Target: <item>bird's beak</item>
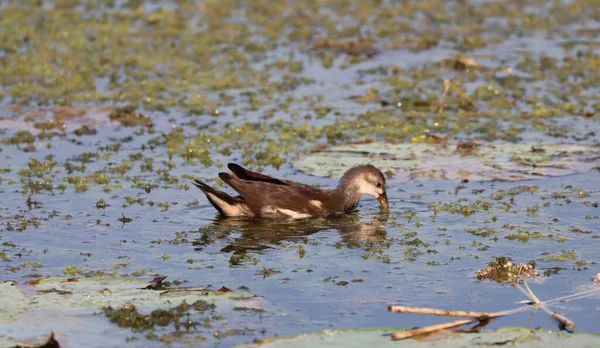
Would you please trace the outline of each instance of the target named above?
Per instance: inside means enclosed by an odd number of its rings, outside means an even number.
[[[377,197],[377,199],[382,209],[387,210],[389,209],[389,204],[387,196],[387,193],[384,191],[382,194]]]

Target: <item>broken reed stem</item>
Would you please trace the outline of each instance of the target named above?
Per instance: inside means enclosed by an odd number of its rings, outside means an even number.
[[[391,336],[393,340],[400,340],[413,337],[450,329],[472,323],[478,320],[480,323],[485,320],[529,310],[529,306],[521,307],[505,311],[488,313],[484,312],[477,312],[453,310],[448,310],[419,307],[397,306],[389,306],[388,310],[392,312],[404,313],[427,314],[442,316],[461,316],[470,317],[473,319],[467,319],[415,329],[403,332],[393,333]],[[538,302],[533,308],[541,308],[566,327],[573,330],[576,324],[564,316],[548,309],[547,305],[556,303],[560,301],[566,302],[583,298],[600,291],[600,289],[593,289],[574,294],[561,297],[550,300],[545,303],[540,301],[527,286],[528,292],[521,287],[517,286],[518,289],[528,296],[535,298],[534,302]]]
[[[567,317],[557,313],[558,312],[551,312],[546,306],[542,306],[552,317],[571,330],[574,330],[576,326],[574,322],[567,318]]]
[[[441,316],[447,316],[468,317],[477,318],[486,317],[490,313],[480,312],[467,311],[455,310],[449,310],[430,308],[417,307],[399,306],[389,306],[388,309],[389,311],[399,313],[404,313],[423,314]]]
[[[527,291],[529,297],[537,304],[538,304],[542,303],[532,291],[528,285],[527,281],[524,277],[523,279],[523,283]]]
[[[491,319],[523,311],[529,309],[528,307],[521,307],[510,310],[495,312],[475,312],[451,310],[447,310],[418,307],[395,306],[389,306],[387,310],[394,312],[405,313],[428,314],[443,316],[464,316],[471,317],[471,319],[466,319],[420,328],[402,332],[393,333],[391,336],[393,340],[400,340],[417,336],[429,334],[458,327],[478,321],[481,322]]]
[[[392,306],[394,305],[388,307],[388,310],[392,312],[402,313],[423,314],[441,316],[445,316],[468,317],[473,318],[479,320],[484,320],[497,317],[509,315],[514,313],[528,309],[527,307],[521,307],[510,310],[503,311],[497,312],[475,312],[471,311],[449,310],[430,308],[419,307],[399,306]]]
[[[568,328],[568,329],[573,330],[575,329],[576,324],[565,316],[558,313],[550,310],[545,303],[541,302],[535,305],[535,306],[540,308],[556,320],[561,324]]]
[[[576,324],[565,316],[552,311],[547,307],[547,304],[539,300],[531,290],[525,280],[524,283],[526,290],[519,286],[516,287],[533,301],[535,302],[535,306],[540,308],[560,323],[571,330],[575,328]]]
[[[560,314],[556,312],[551,311],[543,302],[540,302],[537,306],[543,310],[549,315],[559,322],[559,323],[563,325],[571,330],[575,329],[576,324],[565,316]]]
[[[391,336],[392,340],[400,340],[413,337],[450,329],[465,325],[474,322],[478,319],[464,319],[461,320],[420,328],[402,332],[393,333]]]

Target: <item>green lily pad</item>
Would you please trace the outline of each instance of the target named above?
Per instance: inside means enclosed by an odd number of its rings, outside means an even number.
[[[406,180],[419,177],[440,179],[481,181],[490,180],[503,180],[507,181],[533,179],[544,177],[568,175],[591,170],[599,164],[600,147],[570,144],[544,144],[522,143],[518,144],[508,143],[493,144],[455,143],[436,144],[404,143],[400,144],[372,142],[370,143],[353,143],[335,146],[303,156],[293,164],[295,168],[314,175],[339,177],[351,166],[370,163],[385,172],[393,173],[395,179]]]
[[[600,340],[600,335],[587,333],[570,333],[557,331],[535,330],[519,327],[505,327],[493,331],[477,333],[455,333],[439,338],[420,340],[409,339],[400,341],[391,341],[390,333],[404,331],[404,329],[385,328],[341,330],[326,330],[313,333],[267,339],[253,345],[244,345],[236,347],[267,347],[271,348],[280,347],[344,347],[348,348],[372,346],[381,347],[426,347],[430,348],[441,347],[501,346],[506,344],[529,348],[544,348],[551,346],[597,347]]]
[[[203,308],[213,308],[212,304],[218,303],[217,307],[220,314],[242,307],[261,310],[261,299],[246,291],[233,291],[224,288],[216,290],[198,287],[165,289],[159,290],[150,288],[147,281],[130,278],[96,278],[74,279],[48,278],[27,285],[16,285],[11,282],[0,282],[0,332],[9,333],[4,336],[0,335],[0,346],[10,346],[21,340],[30,339],[31,332],[22,333],[13,326],[31,325],[35,326],[41,323],[56,323],[51,328],[61,336],[69,322],[78,322],[81,327],[88,325],[99,318],[96,314],[102,313],[102,309],[113,308],[133,309],[137,312],[155,313],[157,309],[184,307],[194,312],[203,313],[200,303],[209,304]],[[36,332],[39,337],[47,336],[49,332]],[[171,312],[163,309],[162,314]],[[181,305],[185,303],[192,306]]]

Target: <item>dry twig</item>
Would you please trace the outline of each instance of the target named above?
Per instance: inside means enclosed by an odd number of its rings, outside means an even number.
[[[392,334],[392,340],[398,340],[435,333],[439,333],[478,321],[480,323],[473,329],[478,330],[488,324],[490,319],[508,315],[528,309],[525,307],[521,307],[510,310],[497,312],[477,312],[453,310],[448,310],[429,308],[401,306],[389,306],[388,311],[403,313],[428,314],[442,316],[461,316],[470,317],[473,319],[466,319],[435,325],[425,327]]]
[[[464,319],[460,320],[436,325],[434,325],[425,327],[401,332],[391,334],[392,340],[400,340],[417,336],[420,336],[437,332],[441,332],[475,322],[478,319]]]
[[[398,306],[389,306],[388,310],[392,312],[402,313],[423,314],[441,316],[445,316],[468,317],[474,318],[478,320],[484,320],[501,316],[512,314],[514,310],[503,311],[499,312],[477,312],[469,311],[453,310],[449,310],[430,308],[420,307]],[[519,307],[518,310],[520,310],[524,307]]]
[[[468,317],[471,319],[466,319],[414,329],[403,332],[399,332],[391,334],[392,340],[400,340],[408,338],[453,330],[459,327],[478,321],[480,323],[471,329],[478,330],[485,326],[493,319],[498,317],[505,316],[528,310],[532,307],[526,306],[504,311],[494,312],[480,312],[453,310],[448,310],[432,308],[401,306],[389,306],[388,310],[392,312],[403,313],[425,314],[441,316],[451,316]],[[517,288],[530,298],[533,303],[534,309],[540,308],[546,312],[560,323],[562,328],[567,328],[571,330],[575,329],[575,323],[563,315],[551,311],[547,306],[559,302],[566,302],[590,296],[596,293],[600,292],[600,288],[593,289],[575,294],[570,295],[557,298],[543,302],[539,300],[531,290],[525,281],[524,283],[527,290],[517,284]]]
[[[524,280],[524,285],[526,289],[525,291],[521,286],[517,286],[517,288],[526,295],[534,302],[535,306],[540,308],[560,323],[564,327],[568,328],[570,330],[574,330],[575,326],[576,326],[574,322],[569,319],[565,316],[558,313],[550,310],[547,306],[547,304],[539,300],[531,290],[528,285],[526,280]]]

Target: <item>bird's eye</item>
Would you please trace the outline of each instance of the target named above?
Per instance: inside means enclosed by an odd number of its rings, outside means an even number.
[[[377,182],[376,185],[377,188],[381,188],[382,187],[382,183],[381,182]]]

